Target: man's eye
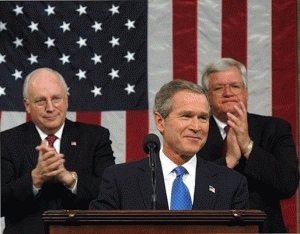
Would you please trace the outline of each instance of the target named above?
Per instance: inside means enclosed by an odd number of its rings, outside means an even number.
[[[189,118],[190,116],[191,115],[185,114],[181,116],[184,118]]]
[[[223,87],[222,86],[218,86],[213,89],[215,91],[219,91],[223,89]]]
[[[60,97],[54,97],[53,99],[52,97],[52,102],[56,103],[60,102],[62,98]]]
[[[36,100],[34,103],[38,105],[44,105],[45,101],[43,100]]]

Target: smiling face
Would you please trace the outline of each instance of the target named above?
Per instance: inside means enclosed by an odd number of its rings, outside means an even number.
[[[232,65],[228,70],[221,72],[214,72],[209,75],[208,80],[209,78],[208,87],[208,93],[210,101],[212,108],[212,113],[219,119],[225,123],[227,119],[226,112],[235,113],[234,106],[238,104],[238,102],[242,101],[246,107],[247,103],[248,96],[247,89],[244,85],[242,77],[240,73],[236,67]]]
[[[163,153],[179,166],[186,162],[202,148],[206,142],[209,128],[209,106],[207,98],[204,94],[200,94],[186,90],[176,92],[172,99],[172,107],[170,113],[165,119],[158,112],[154,112],[154,116],[157,128],[163,136]]]
[[[27,112],[31,114],[32,120],[44,133],[49,134],[53,134],[60,129],[63,124],[65,120],[68,107],[68,99],[67,94],[65,89],[64,91],[63,85],[57,76],[53,73],[49,71],[45,70],[41,70],[32,77],[28,86],[27,99],[24,100],[24,104]]]

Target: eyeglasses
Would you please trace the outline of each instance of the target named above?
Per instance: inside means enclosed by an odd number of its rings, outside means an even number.
[[[224,91],[230,89],[230,93],[231,92],[234,94],[238,94],[242,92],[245,88],[244,84],[241,82],[233,82],[235,83],[224,84],[220,84],[216,85],[209,89],[210,91],[215,93],[218,94],[223,94]]]
[[[37,99],[33,101],[33,104],[39,107],[45,107],[48,103],[47,99],[45,98],[40,98],[42,99]],[[63,97],[61,96],[54,96],[56,97],[52,97],[51,100],[52,105],[57,106],[55,105],[59,105],[63,100]]]

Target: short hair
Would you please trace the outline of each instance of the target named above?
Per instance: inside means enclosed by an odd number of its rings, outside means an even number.
[[[28,89],[30,81],[34,76],[34,75],[43,70],[47,71],[55,75],[59,78],[60,81],[63,86],[63,88],[68,96],[69,92],[68,94],[68,88],[66,83],[65,80],[61,74],[54,70],[50,68],[46,68],[46,67],[44,68],[39,68],[33,71],[29,74],[26,77],[23,86],[23,96],[26,100],[28,97]]]
[[[202,74],[202,86],[207,92],[208,88],[208,77],[211,73],[216,72],[222,72],[228,70],[230,67],[235,66],[241,74],[244,86],[247,88],[247,71],[245,66],[241,63],[231,58],[222,58],[216,62],[211,63],[204,67]]]
[[[187,90],[198,94],[205,95],[207,99],[208,99],[207,95],[203,88],[200,86],[189,81],[177,79],[167,83],[163,85],[156,95],[155,100],[153,112],[159,112],[164,119],[168,116],[172,108],[173,102],[173,96],[180,91]]]

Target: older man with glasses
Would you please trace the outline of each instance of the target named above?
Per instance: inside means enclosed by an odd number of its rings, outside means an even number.
[[[212,115],[210,118],[210,126],[207,143],[204,148],[208,155],[198,153],[198,155],[210,161],[214,161],[219,164],[222,164],[239,172],[247,177],[249,187],[250,201],[249,208],[262,210],[266,212],[268,217],[261,231],[265,233],[276,232],[282,233],[287,231],[283,222],[280,206],[280,200],[289,198],[296,192],[299,182],[298,160],[296,154],[292,136],[290,124],[284,120],[274,117],[251,114],[247,112],[248,91],[247,86],[247,76],[245,66],[237,61],[229,58],[222,58],[221,60],[206,66],[203,71],[202,80],[203,87],[207,90],[209,99],[212,109]]]
[[[44,227],[41,218],[43,212],[50,209],[88,209],[89,202],[98,195],[98,188],[104,168],[114,164],[114,158],[109,137],[109,131],[103,127],[74,122],[66,119],[68,104],[68,90],[64,78],[57,72],[49,68],[41,68],[32,72],[25,78],[23,92],[25,109],[31,116],[32,120],[26,123],[1,133],[1,215],[5,217],[5,228],[4,233],[35,233],[39,234],[44,233]]]

